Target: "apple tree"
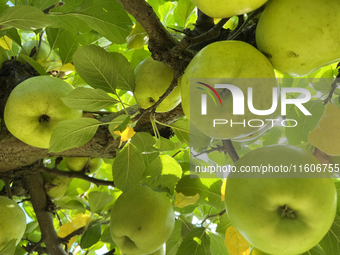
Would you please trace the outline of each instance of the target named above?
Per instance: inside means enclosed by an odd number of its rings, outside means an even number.
[[[317,238],[301,254],[340,255],[340,235],[336,188],[340,187],[338,180],[340,169],[340,98],[339,81],[340,39],[338,26],[340,3],[335,0],[272,0],[227,1],[217,0],[64,0],[0,0],[0,245],[0,254],[49,254],[54,255],[103,254],[232,255],[267,254],[274,243],[279,245],[270,254],[293,255],[283,249],[297,233]],[[284,100],[299,100],[301,89],[311,97],[302,104],[287,104],[286,112],[274,111],[279,124],[266,123],[264,127],[242,131],[237,125],[229,128],[227,137],[224,129],[219,129],[219,137],[204,128],[205,119],[193,114],[191,93],[190,78],[223,78],[273,78],[275,83],[261,89],[265,92],[253,100],[270,107],[272,88],[287,88]],[[282,183],[279,179],[244,182],[228,182],[225,170],[243,164],[251,167],[254,162],[275,164],[284,160],[301,172],[326,172],[331,174],[322,185],[317,181],[300,182],[296,179]],[[269,201],[280,201],[274,218],[264,218],[259,209]],[[27,219],[14,222],[10,208],[15,208],[17,214],[24,212]],[[300,222],[288,231],[282,223],[286,218]],[[245,228],[262,241],[260,252]],[[225,105],[232,102],[231,93],[224,91],[225,97],[219,98]],[[260,222],[266,225],[261,230],[253,229]],[[153,204],[143,200],[152,198],[158,200]],[[281,197],[293,199],[281,203]],[[275,226],[275,220],[280,220],[279,228]],[[318,200],[311,195],[319,192]],[[290,208],[290,202],[300,209]],[[219,103],[212,100],[209,107]],[[316,233],[321,228],[326,234]],[[301,224],[300,215],[306,216]],[[209,93],[201,88],[200,93]]]

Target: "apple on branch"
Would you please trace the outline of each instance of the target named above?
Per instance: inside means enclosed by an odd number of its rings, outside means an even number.
[[[321,165],[319,161],[310,153],[299,147],[288,145],[273,145],[252,150],[236,162],[235,166],[238,171],[230,173],[228,177],[225,192],[225,202],[228,215],[233,226],[256,248],[266,253],[278,255],[292,255],[304,253],[317,245],[329,230],[335,218],[337,206],[337,192],[333,181],[327,172],[319,171],[307,171],[306,167],[311,169]],[[267,167],[268,172],[258,171],[240,173],[256,166]],[[286,171],[291,166],[291,171],[284,172],[277,170],[282,166],[287,166]],[[269,166],[276,167],[276,171],[270,171]]]
[[[340,17],[338,13],[340,6],[339,0],[298,0],[276,0],[274,1],[269,1],[259,20],[256,31],[256,42],[259,50],[263,52],[270,60],[274,68],[285,74],[298,77],[306,75],[322,67],[340,60],[340,34],[336,24],[340,22]]]
[[[278,83],[275,74],[274,70],[270,62],[263,54],[250,44],[239,41],[220,41],[209,44],[196,54],[187,67],[180,82],[183,111],[192,124],[208,136],[217,139],[243,139],[255,133],[261,133],[260,130],[266,128],[266,125],[261,126],[257,124],[262,121],[265,125],[268,119],[276,119],[280,112],[278,109],[279,103],[273,113],[262,115],[254,114],[248,107],[244,107],[243,114],[235,115],[233,112],[239,108],[234,106],[234,102],[240,101],[239,94],[235,95],[225,88],[215,88],[215,94],[219,95],[219,102],[216,98],[215,102],[209,96],[206,101],[206,114],[202,114],[202,95],[207,93],[208,87],[214,88],[215,84],[221,83],[236,86],[239,92],[250,97],[248,87],[252,87],[252,102],[254,109],[262,111],[272,109],[274,99],[278,100],[278,94],[274,98],[273,89],[279,91]],[[225,120],[226,124],[218,124],[213,126],[214,120]],[[202,82],[194,83],[193,79],[201,81],[207,81],[209,84],[202,85]],[[249,125],[248,123],[255,119],[256,125]]]
[[[37,76],[24,81],[15,87],[11,93],[5,106],[4,115],[4,120],[7,128],[11,134],[29,145],[41,148],[49,148],[49,144],[53,128],[59,122],[63,120],[78,118],[82,117],[82,111],[78,110],[74,110],[66,106],[61,99],[63,97],[69,94],[74,89],[72,85],[60,79],[48,76]]]
[[[141,62],[135,69],[135,88],[134,95],[138,104],[141,108],[146,109],[150,107],[156,103],[159,99],[166,91],[170,85],[174,75],[174,70],[160,62],[153,59],[150,57]],[[173,109],[180,103],[181,99],[181,91],[178,85],[170,95],[166,97],[156,109],[156,112],[167,112]]]
[[[103,160],[102,158],[79,157],[64,157],[65,162],[67,167],[70,171],[83,171],[85,167],[86,172],[84,173],[88,174],[92,174],[98,171],[100,168],[102,164]]]
[[[16,202],[6,197],[0,196],[0,252],[4,248],[7,243],[16,238],[16,246],[20,241],[24,234],[26,227],[26,217],[24,212]]]
[[[216,18],[226,18],[243,14],[248,13],[260,7],[268,1],[266,0],[227,0],[229,1],[223,0],[191,0],[202,12],[211,17]]]
[[[161,247],[166,242],[173,232],[175,221],[173,207],[170,201],[166,195],[158,192],[153,191],[150,187],[144,186],[137,186],[121,194],[116,201],[111,209],[110,230],[112,238],[122,252],[128,255],[142,255],[157,252],[154,254],[162,254]]]

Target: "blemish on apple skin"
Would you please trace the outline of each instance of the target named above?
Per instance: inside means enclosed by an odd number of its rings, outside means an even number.
[[[139,232],[142,228],[140,225],[138,228],[138,230]]]
[[[151,97],[148,98],[148,99],[150,103],[155,103],[155,100]]]
[[[298,54],[292,51],[289,51],[288,53],[288,57],[293,58],[297,58],[300,56]]]

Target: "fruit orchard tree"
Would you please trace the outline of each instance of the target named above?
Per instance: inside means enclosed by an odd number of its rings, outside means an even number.
[[[44,0],[0,0],[0,254],[12,255],[35,254],[65,255],[69,254],[182,255],[284,255],[311,254],[334,255],[340,254],[339,208],[337,204],[340,166],[340,92],[339,88],[340,34],[338,27],[340,3],[335,0],[257,0],[229,1],[211,0]],[[234,91],[246,94],[249,86],[243,79],[257,79],[253,94],[254,100],[243,100],[246,107],[254,102],[255,113],[248,107],[243,115],[249,127],[242,129],[239,124],[213,130],[209,122],[219,119],[219,124],[229,124],[224,118],[237,118],[232,109],[239,101],[232,98]],[[226,169],[259,168],[262,164],[300,173],[290,176],[272,175],[264,179],[257,174],[246,177],[232,173],[228,183]],[[219,88],[202,82],[192,85],[191,80],[199,79],[226,78],[235,87]],[[208,94],[208,109],[224,105],[206,118],[199,100]],[[258,116],[258,112],[268,110],[277,95],[278,106],[269,113]],[[268,79],[270,83],[263,84],[260,79]],[[237,123],[244,118],[238,114]]]

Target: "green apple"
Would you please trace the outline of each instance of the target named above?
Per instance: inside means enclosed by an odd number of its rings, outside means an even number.
[[[273,0],[268,3],[258,23],[256,31],[256,42],[259,50],[266,54],[275,68],[281,72],[293,76],[304,76],[321,67],[335,62],[340,60],[340,32],[336,26],[340,21],[340,17],[338,11],[340,4],[339,0],[303,0],[299,1],[291,0]]]
[[[47,71],[60,68],[62,64],[60,63],[62,62],[57,62],[60,58],[57,53],[53,50],[51,48],[49,44],[45,41],[41,41],[41,44],[39,48],[39,41],[35,40],[32,40],[27,42],[20,48],[19,53],[17,60],[22,63],[26,63],[26,62],[22,56],[23,55],[27,55],[29,56],[33,48],[36,47],[37,52],[34,58],[37,62],[41,64]]]
[[[72,180],[72,178],[54,175],[47,173],[43,172],[42,174],[44,179],[44,188],[45,186],[46,193],[51,199],[56,200],[63,198]],[[57,167],[58,170],[65,171],[69,171],[69,170],[66,165],[65,160],[62,160],[56,167],[55,163],[55,159],[52,159],[50,164],[44,165],[49,168],[53,168]]]
[[[316,246],[329,230],[334,220],[337,206],[337,192],[333,181],[329,176],[328,172],[316,171],[304,171],[308,169],[314,169],[320,162],[310,153],[299,147],[288,145],[273,145],[275,146],[262,147],[251,151],[241,158],[235,163],[236,171],[229,174],[227,181],[225,193],[225,202],[228,215],[233,226],[255,247],[264,252],[277,255],[295,255],[303,253]],[[292,169],[289,173],[276,172],[272,170],[265,173],[255,171],[246,173],[246,169],[255,169],[256,166],[276,167],[277,172],[285,166],[287,170]],[[300,165],[302,170],[300,173]]]
[[[183,111],[190,122],[208,136],[218,139],[236,139],[245,137],[256,132],[268,123],[267,119],[275,119],[278,115],[279,111],[275,110],[272,114],[259,116],[252,113],[248,108],[246,103],[248,98],[247,94],[248,87],[253,87],[253,105],[256,110],[267,110],[271,109],[273,101],[273,89],[278,89],[278,83],[272,65],[264,55],[251,45],[240,41],[221,41],[210,44],[202,49],[191,61],[187,67],[181,81],[181,91]],[[234,110],[233,103],[240,101],[239,95],[235,95],[235,99],[233,101],[233,95],[228,89],[220,88],[215,89],[220,97],[221,102],[212,99],[215,95],[197,81],[207,83],[211,88],[216,84],[230,84],[235,86],[242,91],[244,98],[244,114],[238,115],[233,114]],[[207,96],[207,114],[202,116],[202,104],[201,99],[203,94],[207,95],[209,93],[213,96]],[[218,124],[213,127],[214,120],[219,119],[229,121],[225,124]],[[202,86],[202,90],[197,88]],[[256,121],[252,122],[254,118]]]
[[[47,76],[37,76],[26,80],[15,87],[11,93],[5,106],[4,115],[5,124],[10,132],[16,137],[29,145],[41,148],[48,148],[53,128],[59,122],[63,120],[78,118],[82,117],[82,111],[72,109],[66,106],[61,99],[63,97],[69,94],[74,88],[66,82],[60,79]]]
[[[0,252],[4,248],[7,243],[16,238],[16,245],[19,243],[24,234],[26,227],[26,217],[24,212],[18,204],[14,201],[6,197],[0,196]]]
[[[9,57],[7,52],[4,48],[0,46],[0,69],[1,69],[4,62],[10,59],[9,58]]]
[[[160,249],[162,245],[166,242],[171,235],[174,228],[175,219],[172,204],[165,194],[159,193],[146,186],[137,186],[125,192],[123,192],[115,202],[111,210],[110,230],[112,238],[122,252],[128,255],[139,255],[152,253]]]
[[[145,254],[148,255],[165,255],[165,249],[166,251],[165,247],[165,243],[161,248],[154,252],[149,254]]]
[[[141,25],[139,22],[136,22],[127,38],[126,37],[127,43],[127,47],[130,49],[140,49],[144,46],[148,39],[148,36],[145,30]]]
[[[173,80],[174,72],[171,68],[158,61],[155,61],[150,57],[140,62],[135,71],[135,88],[134,95],[138,104],[141,108],[146,109],[150,107],[156,103],[159,99],[166,91]],[[156,112],[167,112],[173,109],[180,103],[181,99],[181,91],[178,85],[166,99],[156,108]]]
[[[66,164],[67,168],[72,171],[83,171],[86,166],[86,174],[92,174],[99,170],[102,164],[103,160],[102,158],[79,157],[78,157],[64,157]]]
[[[61,176],[51,175],[47,173],[43,173],[43,176],[45,184],[46,193],[50,198],[54,200],[58,200],[64,197],[66,190],[68,189],[69,185],[72,180],[72,178],[65,177]]]
[[[252,11],[258,8],[267,2],[267,0],[231,0],[225,1],[227,0],[191,0],[202,12],[211,17],[216,18],[227,18],[233,16],[244,14]]]

